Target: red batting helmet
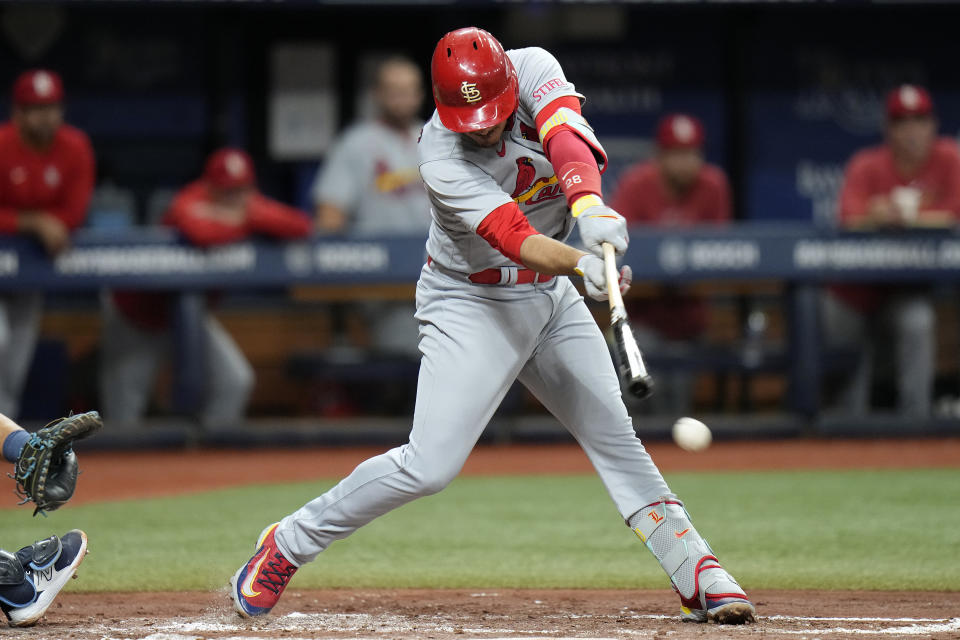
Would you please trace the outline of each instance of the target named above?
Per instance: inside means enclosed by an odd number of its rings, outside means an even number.
[[[508,118],[516,109],[518,101],[518,84],[516,72],[501,44],[487,31],[474,27],[469,27],[447,33],[438,43],[432,58],[432,84],[434,99],[442,124],[454,132],[469,132],[488,128]]]

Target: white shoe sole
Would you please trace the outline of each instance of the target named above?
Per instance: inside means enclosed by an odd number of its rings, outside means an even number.
[[[230,579],[229,583],[230,587],[230,595],[234,610],[240,616],[246,619],[250,619],[252,616],[244,610],[238,599],[237,592],[237,582],[239,575],[243,568],[242,566]]]
[[[80,533],[82,540],[80,549],[72,563],[55,578],[40,595],[37,601],[30,605],[22,608],[11,610],[8,615],[10,619],[9,624],[13,627],[27,627],[35,625],[44,614],[69,579],[73,577],[78,567],[83,560],[87,552],[87,537],[84,532],[76,530],[67,533]]]

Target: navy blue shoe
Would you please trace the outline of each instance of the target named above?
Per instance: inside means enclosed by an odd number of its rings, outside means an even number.
[[[0,551],[0,608],[8,618],[10,626],[25,627],[34,625],[44,614],[60,591],[74,574],[87,552],[87,538],[85,533],[79,530],[73,530],[61,537],[54,536],[20,549],[15,555]]]

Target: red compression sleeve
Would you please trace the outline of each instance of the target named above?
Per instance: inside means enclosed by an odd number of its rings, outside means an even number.
[[[477,230],[478,235],[482,237],[493,247],[517,264],[523,264],[520,257],[520,249],[525,239],[538,233],[529,223],[527,219],[521,212],[516,203],[510,202],[499,207],[486,216],[480,224]]]
[[[593,147],[572,128],[565,123],[552,126],[544,135],[542,142],[546,156],[550,160],[568,202],[571,206],[579,198],[590,193],[602,197],[600,172]],[[536,124],[538,131],[563,107],[581,115],[580,100],[574,96],[563,96],[552,101],[536,116]]]
[[[549,142],[549,158],[570,206],[583,195],[592,194],[602,197],[600,172],[591,148],[581,137],[571,130],[565,128],[554,135]]]

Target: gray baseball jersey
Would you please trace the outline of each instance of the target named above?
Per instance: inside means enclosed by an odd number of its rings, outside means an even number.
[[[573,226],[573,219],[567,212],[567,204],[550,161],[545,157],[536,127],[536,117],[553,99],[568,96],[584,99],[564,77],[562,70],[552,55],[539,47],[508,51],[508,55],[517,71],[519,84],[519,106],[502,139],[501,146],[495,150],[478,147],[464,136],[445,129],[436,112],[424,128],[419,146],[420,172],[429,195],[433,220],[427,244],[428,254],[442,266],[460,272],[471,273],[489,268],[516,265],[476,234],[478,226],[491,211],[514,200],[537,232],[562,241],[568,237]]]
[[[349,232],[362,235],[379,234],[408,234],[425,232],[430,222],[428,200],[418,173],[417,140],[419,125],[406,132],[400,132],[375,119],[351,126],[342,136],[330,153],[313,187],[313,198],[316,203],[330,203],[340,208],[349,219]]]
[[[439,491],[455,477],[513,381],[519,379],[576,438],[593,463],[624,520],[670,491],[637,436],[620,395],[620,384],[602,334],[578,292],[565,276],[531,284],[485,285],[471,283],[466,274],[512,263],[475,233],[479,224],[492,210],[514,199],[539,232],[564,239],[572,226],[564,198],[534,130],[530,136],[538,111],[556,97],[577,95],[552,56],[539,48],[507,52],[518,72],[520,103],[513,125],[499,148],[475,148],[462,135],[444,130],[436,114],[425,128],[420,144],[421,172],[430,196],[433,218],[428,246],[434,261],[424,267],[417,288],[417,318],[420,324],[421,365],[410,443],[365,461],[335,487],[282,520],[274,535],[282,553],[298,565],[312,560],[333,541],[346,536],[373,519],[413,499]]]

